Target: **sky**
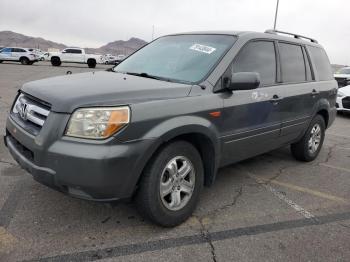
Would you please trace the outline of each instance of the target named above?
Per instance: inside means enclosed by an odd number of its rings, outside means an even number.
[[[277,0],[123,0],[0,0],[0,31],[9,30],[31,36],[39,37],[72,46],[97,47],[116,40],[127,40],[131,37],[136,37],[148,41],[152,40],[152,29],[154,25],[154,38],[171,33],[204,30],[245,30],[262,32],[273,27],[274,14]],[[350,64],[350,25],[349,20],[350,0],[280,0],[277,24],[277,29],[309,36],[318,40],[325,48],[332,63],[341,64]]]

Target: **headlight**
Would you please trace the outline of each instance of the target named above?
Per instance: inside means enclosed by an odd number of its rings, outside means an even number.
[[[66,131],[65,135],[75,137],[87,138],[92,139],[103,139],[108,138],[128,124],[130,120],[130,111],[129,107],[125,106],[123,107],[89,108],[79,109],[74,112],[69,121]]]
[[[343,97],[346,95],[340,91],[338,91],[337,96],[338,97]]]

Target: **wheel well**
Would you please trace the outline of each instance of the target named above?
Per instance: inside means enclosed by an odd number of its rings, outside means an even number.
[[[87,61],[87,63],[92,62],[96,63],[96,59],[93,58],[89,58]]]
[[[199,152],[202,159],[204,171],[204,186],[210,186],[214,182],[215,178],[216,168],[216,164],[215,149],[213,144],[211,140],[207,136],[200,133],[190,133],[182,135],[173,138],[160,145],[156,152],[160,150],[164,146],[167,144],[177,140],[183,140],[188,142],[192,144]]]
[[[324,109],[321,110],[316,113],[320,115],[324,118],[324,119],[326,126],[327,127],[328,127],[329,115],[328,111]]]
[[[29,60],[29,58],[25,56],[21,56],[19,60],[20,61],[23,59],[25,59]]]

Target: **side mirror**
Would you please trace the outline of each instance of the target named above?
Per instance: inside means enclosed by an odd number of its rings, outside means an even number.
[[[233,73],[231,79],[227,78],[224,79],[224,87],[229,90],[250,90],[255,89],[259,87],[261,82],[260,78],[260,74],[255,72],[240,72],[236,73]]]

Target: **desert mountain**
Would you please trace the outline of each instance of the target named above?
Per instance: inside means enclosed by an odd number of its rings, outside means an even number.
[[[63,49],[67,47],[66,45],[47,40],[39,37],[32,37],[10,31],[0,31],[0,46],[6,47],[7,46],[15,46],[29,48],[38,48],[46,52],[49,48]],[[141,39],[135,38],[131,38],[126,41],[120,40],[112,42],[98,48],[86,48],[88,52],[103,54],[107,54],[107,53],[116,55],[120,54],[124,54],[128,55],[132,53],[141,47],[148,43]]]

